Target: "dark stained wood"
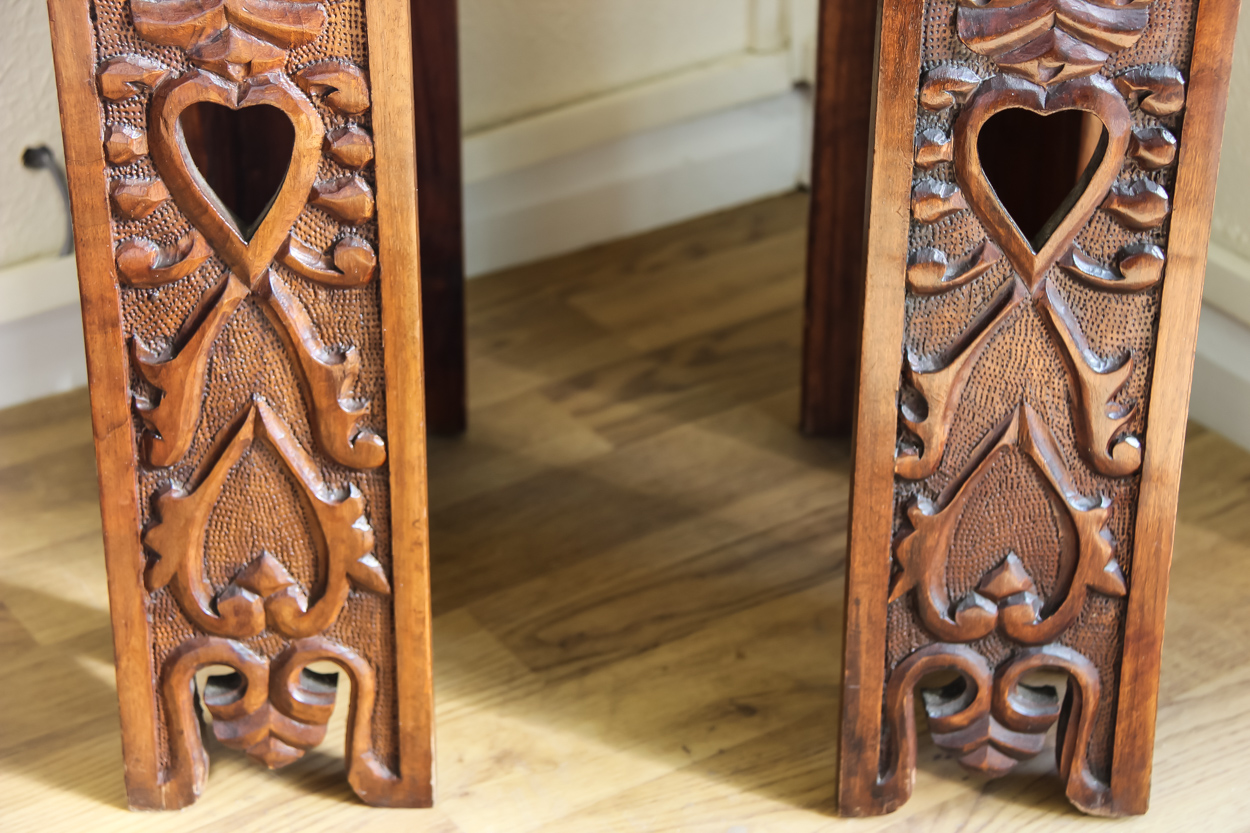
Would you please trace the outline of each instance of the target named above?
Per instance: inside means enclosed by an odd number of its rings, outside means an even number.
[[[201,693],[218,739],[273,769],[291,764],[322,739],[335,699],[333,678],[304,672],[312,663],[333,662],[351,683],[347,779],[361,800],[382,806],[427,806],[433,801],[432,696],[424,407],[420,309],[412,67],[406,0],[371,0],[363,10],[283,0],[257,7],[229,0],[207,11],[198,3],[131,0],[126,12],[82,0],[49,0],[49,10],[77,243],[129,804],[138,809],[175,809],[197,800],[209,771],[191,680],[205,667],[225,665],[236,673],[211,677]],[[226,158],[221,194],[195,170],[218,148],[237,153],[238,119],[253,107],[285,120],[293,140],[277,166],[261,136],[255,158]],[[330,26],[362,27],[360,66],[336,52],[289,57]],[[228,124],[222,131],[191,119],[196,156],[183,139],[181,117],[209,103]],[[255,182],[282,187],[253,219]],[[98,61],[96,40],[115,45]]]
[[[812,193],[808,251],[803,362],[803,391],[801,419],[802,431],[814,435],[848,435],[852,426],[865,264],[864,240],[872,90],[878,3],[823,0],[821,10],[813,144]]]
[[[467,415],[462,184],[457,11],[456,0],[411,0],[415,117],[418,169],[418,195],[421,220],[420,240],[427,421],[429,430],[435,433],[459,433],[467,427]]]
[[[1068,799],[1087,814],[1143,814],[1148,808],[1163,629],[1187,407],[1238,0],[1133,0],[1114,9],[1083,0],[1019,4],[948,0],[887,4],[882,30],[847,589],[840,811],[855,816],[893,812],[909,799],[917,776],[915,703],[922,695],[933,740],[973,772],[1000,777],[1043,750],[1049,728],[1058,724],[1057,765]],[[1007,110],[1035,114],[1047,148],[981,129]],[[1007,204],[1045,203],[1069,195],[1032,234],[1024,233]],[[1092,118],[1106,134],[1079,180],[1075,168]],[[1021,687],[1037,671],[1063,680],[1067,691]],[[1059,133],[1044,133],[1066,112],[1077,113]],[[986,174],[1015,179],[996,188]],[[968,48],[993,62],[970,61]],[[925,677],[948,674],[940,687]]]

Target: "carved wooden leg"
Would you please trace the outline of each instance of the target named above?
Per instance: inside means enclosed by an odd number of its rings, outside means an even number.
[[[270,768],[288,764],[321,741],[337,694],[351,697],[346,777],[364,802],[388,806],[428,806],[432,800],[431,701],[425,463],[420,325],[413,98],[407,0],[203,4],[197,0],[49,0],[53,44],[75,224],[129,799],[134,808],[179,808],[196,800],[208,776],[198,697],[220,742],[243,750]],[[227,666],[197,693],[194,674],[207,666]],[[342,676],[308,670],[317,661],[337,664]]]
[[[460,433],[467,427],[462,186],[456,0],[411,0],[420,224],[423,323],[425,339],[425,379],[428,429],[436,433]]]
[[[909,799],[917,761],[913,700],[922,697],[933,739],[968,767],[994,777],[1040,751],[1051,726],[1058,732],[1058,769],[1070,800],[1087,813],[1133,815],[1147,810],[1164,611],[1192,364],[1238,0],[1029,0],[901,0],[884,4],[877,97],[848,585],[840,803],[846,816],[890,812]],[[1004,145],[999,126],[1025,123],[1050,139]],[[1044,203],[1059,180],[1058,207]],[[1024,146],[1032,155],[999,164]]]
[[[806,295],[801,423],[805,433],[816,435],[842,435],[850,433],[855,399],[855,369],[859,346],[864,270],[864,235],[873,61],[877,14],[876,4],[823,0],[821,7]]]

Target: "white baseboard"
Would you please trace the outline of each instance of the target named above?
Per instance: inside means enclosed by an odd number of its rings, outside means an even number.
[[[804,132],[809,124],[807,94],[791,88],[781,95],[629,136],[519,170],[467,184],[465,198],[467,274],[474,276],[580,249],[791,190],[800,182],[806,166]]]
[[[0,323],[0,409],[80,387],[87,383],[80,307],[76,301],[23,318]]]
[[[1250,450],[1250,280],[1250,262],[1218,244],[1212,244],[1209,250],[1207,271],[1190,406],[1190,419],[1222,434],[1242,447]]]

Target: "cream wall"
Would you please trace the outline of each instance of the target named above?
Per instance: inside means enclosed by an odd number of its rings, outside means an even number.
[[[1250,260],[1250,3],[1243,8],[1238,31],[1221,164],[1220,185],[1217,191],[1216,206],[1212,232],[1213,241]]]
[[[751,0],[460,0],[463,124],[468,133],[652,79],[746,50],[749,45]]]
[[[808,96],[794,85],[812,77],[817,0],[460,0],[467,252],[471,275],[623,236],[792,188],[804,179],[811,131]],[[0,325],[0,407],[83,382],[73,259],[56,258],[66,222],[60,198],[48,173],[28,171],[20,165],[21,148],[42,142],[61,152],[44,3],[39,0],[0,0],[5,25],[0,28],[0,109],[6,120],[0,137]],[[1250,49],[1249,11],[1241,22],[1214,225],[1193,413],[1250,446],[1250,365],[1250,216]]]

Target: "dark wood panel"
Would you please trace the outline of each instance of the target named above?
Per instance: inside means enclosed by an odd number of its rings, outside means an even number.
[[[436,433],[458,433],[467,426],[463,226],[457,8],[455,0],[411,0],[419,211],[427,421],[429,430]]]

